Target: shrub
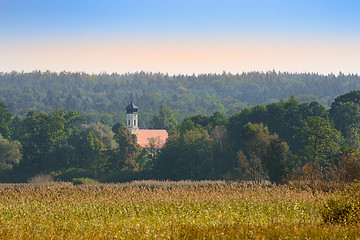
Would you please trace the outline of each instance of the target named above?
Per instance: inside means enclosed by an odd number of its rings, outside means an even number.
[[[72,182],[75,184],[88,184],[90,185],[99,184],[99,182],[93,179],[87,178],[76,178],[72,179]]]
[[[54,182],[54,180],[52,176],[47,174],[46,175],[42,174],[38,175],[37,175],[33,177],[28,180],[28,183],[35,184],[46,184]]]
[[[65,181],[71,181],[75,178],[90,178],[93,176],[91,172],[85,169],[79,168],[71,168],[67,170],[62,172],[55,173],[52,175],[54,175],[56,180]]]
[[[327,200],[325,202],[321,209],[321,214],[324,222],[329,223],[351,224],[356,223],[360,223],[360,183],[357,183],[348,189],[342,192],[340,192],[338,196]]]
[[[360,152],[343,151],[345,152],[340,156],[338,164],[335,175],[338,176],[340,181],[347,182],[352,182],[355,180],[359,180],[360,178]]]
[[[111,173],[101,178],[101,182],[126,182],[137,181],[153,179],[153,176],[151,171],[146,170],[140,171],[122,170],[120,171]]]

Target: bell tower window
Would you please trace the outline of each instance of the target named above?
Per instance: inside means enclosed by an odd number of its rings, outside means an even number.
[[[138,108],[135,104],[134,106],[132,95],[130,104],[126,107],[126,124],[129,130],[130,130],[132,134],[138,134],[139,131],[138,126]]]

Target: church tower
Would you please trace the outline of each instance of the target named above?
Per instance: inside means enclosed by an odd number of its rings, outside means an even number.
[[[131,102],[126,108],[126,125],[132,134],[136,134],[137,135],[139,134],[138,121],[138,115],[137,110],[138,112],[138,107],[133,104],[133,100],[131,96]]]

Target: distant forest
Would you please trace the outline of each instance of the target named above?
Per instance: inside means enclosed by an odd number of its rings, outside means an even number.
[[[43,174],[48,175],[57,180],[76,182],[92,181],[109,182],[122,182],[145,179],[172,180],[224,180],[268,181],[279,184],[294,180],[309,183],[345,183],[360,179],[360,103],[359,76],[342,74],[325,76],[316,74],[258,73],[187,76],[170,76],[161,74],[141,73],[120,75],[114,74],[89,75],[84,73],[54,73],[48,72],[18,73],[14,72],[0,74],[0,182],[24,182]],[[137,139],[124,124],[126,107],[129,103],[131,93],[140,109],[139,118],[142,128],[167,129],[169,136],[164,147],[160,150],[155,139],[149,139],[149,148],[143,148],[137,144]]]
[[[5,103],[10,111],[16,116],[25,117],[29,111],[42,112],[52,112],[59,109],[77,111],[87,118],[87,123],[100,122],[110,126],[125,120],[125,113],[124,109],[130,101],[130,93],[134,95],[135,102],[139,109],[140,128],[148,128],[152,119],[156,116],[159,106],[164,103],[174,111],[175,117],[179,123],[185,118],[198,114],[211,115],[217,111],[228,117],[250,106],[273,103],[283,99],[288,99],[293,93],[299,102],[309,102],[316,101],[329,108],[335,97],[353,90],[360,88],[360,77],[356,75],[333,74],[327,75],[322,75],[315,73],[284,73],[272,71],[266,72],[253,72],[238,74],[204,74],[196,76],[178,75],[170,76],[166,74],[141,72],[124,74],[95,74],[64,72],[59,73],[35,71],[30,73],[17,72],[5,73],[0,73],[0,101]]]

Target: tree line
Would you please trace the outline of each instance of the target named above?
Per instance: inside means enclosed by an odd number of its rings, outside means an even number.
[[[270,71],[266,72],[253,72],[238,74],[223,73],[219,74],[183,75],[170,75],[159,73],[151,73],[142,72],[123,74],[93,74],[66,72],[46,72],[34,71],[30,73],[18,72],[0,73],[0,101],[6,103],[10,111],[17,116],[26,117],[27,113],[32,110],[39,112],[51,112],[57,109],[74,110],[83,114],[86,118],[86,124],[98,122],[111,126],[118,122],[123,122],[126,118],[122,108],[129,103],[130,92],[134,94],[135,100],[141,108],[139,112],[141,121],[141,128],[148,128],[152,119],[156,115],[158,106],[164,103],[174,111],[175,117],[179,123],[185,118],[198,114],[210,115],[217,111],[229,117],[250,106],[275,102],[295,94],[299,102],[307,102],[316,101],[329,107],[335,97],[360,88],[360,76],[351,74],[345,75],[341,73],[325,75],[314,73],[291,73]]]
[[[276,102],[247,108],[229,117],[217,111],[210,116],[199,114],[185,118],[181,123],[177,124],[174,113],[166,104],[162,104],[159,111],[150,122],[153,128],[168,129],[169,137],[164,147],[159,149],[155,139],[150,139],[150,148],[141,148],[137,143],[136,135],[131,135],[129,130],[120,121],[110,127],[100,122],[87,124],[84,116],[73,110],[55,110],[49,113],[31,111],[24,117],[13,116],[5,103],[0,102],[0,177],[2,182],[21,182],[39,174],[50,174],[58,180],[71,181],[77,178],[89,178],[107,182],[127,181],[141,179],[199,180],[206,179],[248,180],[260,182],[266,180],[276,183],[284,183],[290,179],[351,181],[360,177],[360,91],[352,91],[335,98],[329,110],[317,101],[302,103],[293,95],[289,99]]]

